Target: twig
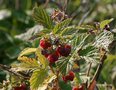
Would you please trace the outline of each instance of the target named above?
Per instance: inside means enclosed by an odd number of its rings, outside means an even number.
[[[82,17],[82,18],[78,24],[79,25],[81,25],[90,13],[91,11],[90,9],[89,11],[85,13]]]
[[[26,79],[30,78],[28,77],[26,77],[10,69],[12,68],[5,65],[1,64],[0,65],[0,69],[7,71],[10,73],[11,73],[19,77]]]
[[[87,76],[89,76],[90,70],[91,70],[92,62],[90,62],[89,68],[87,72]]]
[[[53,73],[55,74],[55,71],[53,69],[51,65],[49,65],[50,68]]]
[[[46,8],[49,2],[49,0],[46,0],[45,5],[44,3],[44,8]]]
[[[68,4],[68,0],[64,0],[63,11],[65,12]]]

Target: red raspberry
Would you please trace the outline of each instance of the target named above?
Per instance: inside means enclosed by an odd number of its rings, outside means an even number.
[[[71,50],[71,46],[66,44],[65,47],[65,51],[67,56],[70,54]]]
[[[51,54],[47,51],[49,50],[44,49],[42,51],[41,49],[41,54],[45,56],[46,58]]]
[[[75,75],[74,76],[74,72],[70,71],[69,74],[70,78],[71,76],[71,82],[73,80]]]
[[[68,80],[73,81],[74,77],[74,72],[70,71],[68,77],[67,76]]]
[[[69,81],[73,81],[74,77],[74,74],[71,70],[68,75],[64,76],[62,77],[64,78],[62,78],[64,82],[67,82],[69,79]]]
[[[66,76],[63,76],[62,78],[65,83],[67,83],[68,80],[67,80]]]
[[[71,46],[69,45],[65,45],[63,46],[59,46],[57,49],[57,53],[58,51],[60,55],[63,56],[67,57],[70,53],[71,51]]]
[[[60,46],[57,48],[57,52],[62,56],[65,56],[65,50],[64,46]]]
[[[54,53],[52,54],[51,54],[46,58],[48,59],[50,63],[54,63],[58,60],[59,56]]]
[[[40,46],[44,49],[48,49],[46,48],[51,47],[51,43],[49,42],[44,39],[40,40]]]
[[[19,86],[15,87],[14,86],[14,90],[26,90],[26,84],[23,83],[22,85],[18,87]]]

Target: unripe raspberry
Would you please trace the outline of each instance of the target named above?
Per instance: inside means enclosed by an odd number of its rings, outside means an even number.
[[[46,58],[48,59],[50,63],[54,63],[58,60],[59,56],[54,53],[52,54],[51,54]]]
[[[67,45],[61,46],[60,45],[57,49],[57,50],[61,56],[65,56],[66,57],[70,54],[71,50],[71,46],[66,44]]]
[[[46,39],[41,39],[40,42],[40,46],[44,49],[48,49],[46,48],[51,47],[51,43],[50,42],[45,40]]]

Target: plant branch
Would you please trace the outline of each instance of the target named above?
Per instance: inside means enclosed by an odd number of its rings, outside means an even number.
[[[11,67],[1,64],[0,65],[0,69],[4,70],[17,76],[23,78],[28,79],[30,77],[26,77],[12,70],[11,71]]]
[[[90,62],[89,67],[87,72],[87,76],[89,76],[90,70],[91,70],[92,62]]]
[[[104,62],[105,58],[106,60],[106,52],[105,50],[102,56],[101,55],[100,63],[97,68],[97,69],[92,79],[92,82],[91,83],[95,81],[97,81],[102,70],[102,69]],[[90,87],[91,84],[88,86]]]
[[[53,73],[55,74],[55,72],[52,67],[53,66],[49,65],[50,69],[52,72]]]
[[[46,0],[45,5],[44,3],[44,8],[46,8],[49,2],[49,0]]]

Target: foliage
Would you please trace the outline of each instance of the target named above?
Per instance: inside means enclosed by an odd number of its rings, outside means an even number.
[[[89,19],[89,16],[92,16],[92,12],[98,11],[90,1],[91,6],[94,7],[90,12],[88,17],[86,17],[86,13],[87,9],[92,8],[87,6],[86,5],[86,10],[82,12],[82,11],[79,10],[81,9],[75,10],[75,7],[73,8],[74,10],[68,9],[69,7],[77,5],[75,5],[77,1],[75,0],[70,2],[68,7],[67,5],[67,10],[64,12],[65,11],[58,12],[58,15],[56,15],[57,19],[59,19],[64,18],[58,22],[55,18],[51,18],[53,14],[52,14],[46,10],[41,6],[38,7],[37,4],[33,9],[32,16],[36,23],[41,24],[37,27],[38,29],[39,30],[31,28],[29,33],[28,30],[25,34],[21,34],[17,36],[16,35],[20,32],[21,28],[23,30],[30,27],[34,25],[34,22],[29,19],[26,21],[25,17],[29,18],[29,17],[26,12],[21,12],[19,15],[19,12],[13,12],[16,17],[12,16],[9,17],[11,18],[15,18],[13,22],[15,27],[12,27],[12,33],[7,30],[10,26],[7,26],[8,28],[1,27],[3,31],[1,35],[0,36],[5,35],[6,40],[2,40],[2,44],[0,44],[0,45],[5,47],[1,49],[0,53],[5,50],[5,53],[7,57],[4,59],[10,58],[13,60],[15,60],[17,56],[19,61],[15,61],[19,63],[12,64],[11,68],[6,68],[6,66],[0,65],[0,68],[4,69],[11,73],[14,72],[13,74],[16,75],[20,75],[18,76],[22,78],[21,79],[20,85],[22,82],[24,83],[28,82],[31,85],[25,84],[28,85],[30,89],[35,90],[43,90],[47,89],[49,90],[53,89],[58,90],[70,90],[74,86],[82,86],[91,90],[90,87],[94,88],[96,87],[101,88],[96,83],[92,84],[94,81],[98,83],[104,83],[105,79],[108,83],[113,83],[109,80],[107,80],[107,76],[105,75],[107,72],[107,67],[109,66],[108,72],[110,72],[110,70],[115,71],[115,66],[115,62],[112,66],[108,64],[110,62],[109,55],[107,59],[103,58],[104,57],[108,54],[112,53],[111,51],[112,47],[111,47],[113,42],[115,41],[115,32],[112,32],[110,28],[106,26],[112,22],[114,23],[116,19],[112,19],[102,20],[98,18],[103,15],[101,15],[97,18],[93,17],[92,19]],[[42,50],[45,50],[39,44],[41,39],[46,39],[46,41],[50,42],[52,46],[50,48],[46,49],[48,52],[53,54],[58,47],[67,44],[71,45],[71,51],[68,56],[61,56],[63,55],[58,56],[58,60],[53,63],[50,62],[46,56],[42,54]],[[68,75],[69,71],[73,71],[75,75],[75,77],[73,81],[68,81],[68,83],[65,83],[62,79],[62,77]],[[95,20],[100,20],[101,22],[97,24],[86,24],[87,21],[90,22]],[[104,63],[103,70],[100,74],[100,71],[97,72],[96,68],[102,67],[103,63]],[[112,80],[115,87],[115,73],[112,73]],[[84,10],[81,6],[81,1],[79,2],[78,0],[78,4],[77,7],[81,8]],[[71,18],[65,18],[67,12],[68,12],[70,17],[73,17]],[[51,0],[50,1],[51,5],[55,2]],[[76,14],[81,13],[78,17],[74,15]],[[84,86],[82,85],[87,83],[88,87]],[[17,25],[23,25],[26,27],[21,27]],[[13,29],[15,29],[19,30],[19,32],[15,32],[15,30]],[[28,78],[28,80],[22,80],[22,79],[26,79],[24,78]],[[85,16],[81,14],[85,12]],[[19,18],[21,13],[21,16],[24,18]],[[82,15],[82,18],[79,22],[79,17],[80,19]],[[21,52],[18,57],[18,53],[20,52],[21,50]],[[91,72],[88,70],[92,68]],[[99,6],[99,3],[94,3],[94,4],[98,4]],[[76,12],[75,13],[70,12],[72,11]],[[25,39],[24,41],[24,37],[28,37]],[[111,61],[112,64],[115,61]],[[98,79],[96,77],[102,77]],[[25,47],[29,47],[25,49],[24,50]],[[57,4],[58,6],[59,8],[59,4]],[[17,69],[16,71],[13,69]],[[2,83],[1,86],[3,88]],[[100,11],[97,12],[101,13]],[[8,46],[6,45],[11,44]],[[11,88],[13,85],[12,83]],[[6,88],[8,88],[7,85]],[[87,3],[86,1],[85,4]],[[8,23],[10,22],[9,20]],[[28,21],[28,26],[27,24]],[[15,39],[14,36],[16,37]],[[101,74],[100,76],[98,75]]]

